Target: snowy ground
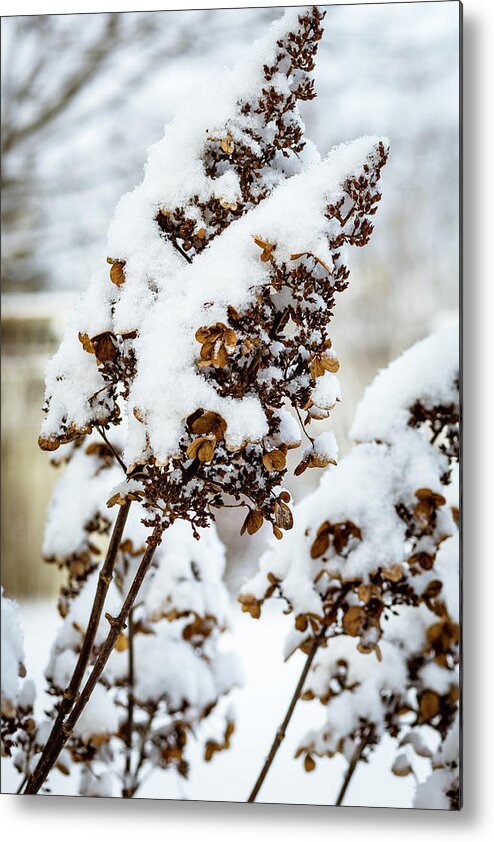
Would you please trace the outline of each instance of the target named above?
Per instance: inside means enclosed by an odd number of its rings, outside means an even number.
[[[140,797],[175,799],[229,801],[245,801],[256,778],[275,732],[283,717],[300,672],[303,656],[298,653],[286,664],[281,659],[283,640],[290,620],[282,615],[279,606],[267,606],[259,622],[235,610],[230,644],[241,654],[246,683],[241,690],[235,691],[236,728],[231,749],[215,756],[211,763],[204,763],[198,746],[190,746],[191,773],[185,782],[173,772],[165,773],[159,771],[146,782],[139,793]],[[318,725],[324,711],[316,702],[300,702],[293,718],[285,741],[258,798],[258,802],[332,805],[335,799],[346,767],[342,757],[320,761],[313,773],[307,774],[299,760],[294,760],[295,749],[300,739],[308,729]],[[395,754],[391,742],[387,739],[375,753],[369,764],[359,764],[345,799],[345,805],[404,807],[411,806],[415,786],[413,778],[396,778],[389,771]],[[28,673],[40,687],[48,650],[58,625],[58,616],[49,602],[21,602],[20,617],[25,637],[26,663]],[[2,793],[15,792],[20,779],[10,762],[2,759]],[[74,781],[54,772],[50,780],[52,793],[71,795],[74,791]]]

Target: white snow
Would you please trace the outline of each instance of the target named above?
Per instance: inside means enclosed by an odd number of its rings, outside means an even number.
[[[408,421],[408,410],[418,397],[426,408],[440,404],[448,405],[453,402],[457,388],[459,349],[459,330],[456,324],[422,340],[406,351],[385,369],[380,372],[371,385],[366,390],[363,398],[358,407],[350,435],[354,441],[391,440],[395,432],[405,428]]]
[[[1,696],[2,715],[13,716],[18,702],[19,684],[19,672],[24,660],[23,637],[19,622],[17,604],[12,600],[5,597],[2,587],[1,594]]]

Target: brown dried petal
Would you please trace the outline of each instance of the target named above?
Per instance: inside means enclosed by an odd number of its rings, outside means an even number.
[[[192,428],[193,432],[199,435],[206,435],[213,434],[218,442],[223,440],[225,432],[227,428],[227,423],[221,415],[215,412],[207,411],[192,423]]]
[[[283,471],[286,465],[286,455],[280,450],[276,449],[268,452],[263,455],[262,459],[264,466],[268,472]]]
[[[83,333],[79,332],[78,337],[83,347],[84,351],[91,354],[95,354],[95,349],[87,333]]]
[[[111,333],[107,332],[91,338],[91,342],[94,348],[96,357],[99,363],[110,362],[116,358],[117,354],[117,349],[112,337]]]
[[[310,373],[313,378],[317,378],[323,376],[325,372],[325,368],[320,357],[316,356],[311,360],[310,367]]]
[[[196,331],[195,335],[195,339],[200,343],[209,342],[212,338],[212,329],[207,326],[203,326]]]
[[[329,547],[330,540],[329,535],[326,531],[321,534],[317,536],[311,547],[310,554],[312,559],[316,559],[322,556],[326,552]]]
[[[434,556],[426,552],[422,551],[413,555],[407,560],[410,565],[418,564],[423,570],[429,570],[433,567],[434,563]]]
[[[38,438],[38,444],[41,449],[47,451],[53,451],[57,450],[60,446],[60,440],[56,438],[51,437],[47,437],[40,435]]]
[[[124,273],[125,262],[123,261],[113,260],[108,258],[107,261],[111,264],[110,273],[110,279],[112,283],[119,287],[125,282],[125,271]]]
[[[227,154],[233,153],[235,146],[232,138],[229,132],[226,136],[221,139],[220,144],[222,150]]]
[[[420,500],[425,500],[431,503],[431,505],[435,508],[445,505],[446,500],[441,494],[434,492],[430,489],[426,488],[420,488],[415,492],[415,496]]]
[[[402,579],[404,574],[403,569],[400,564],[396,563],[396,564],[382,570],[382,577],[394,583],[398,582]]]
[[[270,258],[272,253],[276,246],[258,237],[254,236],[254,240],[256,244],[262,251],[260,258],[262,262],[267,262]]]
[[[208,462],[213,459],[215,448],[215,441],[210,437],[204,435],[193,440],[189,445],[186,452],[188,457],[192,459],[198,458],[202,462]]]
[[[249,511],[249,512],[241,528],[240,533],[242,536],[246,530],[248,534],[251,535],[255,534],[263,525],[264,519],[262,512],[253,509]]]
[[[118,652],[122,652],[128,649],[129,645],[129,641],[127,636],[122,632],[117,638],[114,649]]]
[[[293,527],[293,517],[290,508],[281,500],[277,500],[274,505],[274,513],[276,525],[281,529],[288,530]]]
[[[305,771],[310,773],[311,772],[315,769],[316,765],[315,761],[314,760],[310,754],[306,754],[304,761],[304,767]]]
[[[420,697],[419,708],[422,719],[427,722],[434,718],[440,712],[440,697],[436,692],[428,690]]]
[[[349,635],[354,637],[360,635],[365,621],[365,613],[364,609],[358,606],[350,606],[346,611],[343,617],[343,627],[345,632]]]
[[[261,602],[252,595],[248,594],[239,594],[238,600],[242,607],[242,611],[245,613],[250,613],[254,619],[259,619],[261,612]]]
[[[228,357],[228,353],[224,345],[222,343],[218,351],[213,357],[213,364],[217,367],[222,368],[228,365],[229,360]]]
[[[340,365],[338,359],[334,356],[326,356],[326,355],[321,358],[321,363],[324,369],[329,372],[334,373],[338,372]]]

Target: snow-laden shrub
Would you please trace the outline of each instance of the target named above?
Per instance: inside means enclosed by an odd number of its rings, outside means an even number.
[[[57,767],[67,773],[71,768],[71,761],[84,764],[80,794],[111,794],[111,780],[124,776],[123,793],[132,796],[151,769],[176,768],[182,776],[187,774],[187,739],[192,735],[202,740],[208,760],[233,731],[232,711],[223,698],[242,680],[235,655],[217,647],[228,622],[228,596],[222,580],[225,551],[213,527],[200,531],[200,541],[195,540],[190,525],[178,520],[169,530],[154,556],[154,562],[125,631],[120,635],[107,666],[76,726]],[[54,641],[46,675],[57,705],[70,681],[81,649],[97,586],[102,534],[109,532],[115,519],[115,507],[108,509],[106,503],[123,472],[117,460],[120,451],[118,438],[114,438],[113,449],[94,435],[82,442],[63,447],[64,471],[55,488],[49,510],[43,550],[46,558],[67,571],[68,577],[58,605],[64,620]],[[129,514],[124,540],[120,544],[105,606],[107,617],[116,614],[144,551],[147,531],[142,522],[144,512],[137,501]],[[93,642],[96,653],[106,637],[108,621],[102,616]]]
[[[69,568],[69,578],[60,603],[67,639],[57,641],[48,673],[55,693],[62,693],[54,725],[26,792],[37,792],[65,743],[94,737],[106,744],[115,730],[114,708],[106,699],[109,721],[91,725],[91,692],[100,696],[105,683],[118,694],[125,680],[113,648],[124,647],[126,621],[135,628],[135,650],[144,665],[166,642],[166,662],[173,675],[176,660],[195,658],[194,677],[173,687],[159,674],[155,684],[129,678],[131,707],[163,705],[171,719],[190,707],[192,719],[205,717],[234,681],[220,662],[214,645],[222,629],[220,562],[198,565],[199,577],[182,588],[201,552],[189,540],[188,527],[217,560],[222,555],[213,533],[202,534],[222,505],[247,509],[242,531],[253,535],[267,520],[277,538],[294,523],[283,484],[287,450],[301,444],[301,429],[287,407],[312,419],[326,418],[339,399],[338,364],[328,332],[336,297],[348,284],[347,246],[365,246],[372,232],[371,219],[380,198],[378,183],[387,157],[387,140],[365,137],[333,149],[324,160],[306,139],[298,105],[315,96],[311,78],[323,15],[316,7],[288,11],[231,71],[223,69],[184,104],[149,155],[142,183],[120,201],[108,234],[107,261],[111,269],[94,277],[72,318],[59,349],[46,370],[46,416],[38,443],[49,452],[68,444],[74,451],[50,513],[44,550],[46,557]],[[337,448],[331,434],[315,439],[306,433],[310,446],[297,470],[334,463]],[[114,432],[124,420],[125,443],[116,460],[125,473],[103,499],[107,473],[116,473]],[[103,605],[116,589],[119,598],[105,637],[100,621]],[[112,528],[109,547],[98,576],[98,533],[106,534]],[[223,736],[205,746],[208,755],[229,743],[232,726],[229,722]],[[84,778],[90,788],[99,777],[94,770]],[[172,748],[174,762],[183,763],[178,744]],[[143,630],[153,623],[154,639],[147,640]],[[147,593],[158,620],[147,614]],[[104,444],[86,438],[96,430]],[[126,770],[129,792],[136,782]],[[170,572],[179,564],[178,579]]]
[[[355,754],[365,757],[385,733],[440,766],[443,748],[436,754],[437,742],[448,740],[448,758],[452,757],[450,730],[457,715],[459,687],[458,668],[459,653],[458,436],[459,414],[458,373],[459,360],[457,328],[448,328],[416,344],[379,374],[358,407],[352,431],[353,448],[337,467],[327,469],[317,489],[296,507],[294,529],[281,544],[273,542],[260,561],[260,572],[244,586],[240,598],[244,610],[259,618],[264,600],[273,596],[282,597],[295,622],[286,645],[287,657],[298,647],[315,655],[303,697],[318,700],[328,708],[325,725],[307,735],[299,747],[308,771],[315,767],[314,757],[341,753],[351,762]],[[442,804],[458,807],[458,743],[454,760],[444,760],[447,797],[443,793]],[[392,770],[397,776],[411,773],[414,763],[404,750],[398,756]],[[418,792],[418,803],[425,804],[425,785]]]

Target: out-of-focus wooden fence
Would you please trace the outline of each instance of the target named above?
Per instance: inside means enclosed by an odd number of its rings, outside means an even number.
[[[37,439],[42,418],[43,390],[43,375],[46,362],[56,349],[67,312],[73,301],[72,295],[54,293],[44,294],[6,295],[2,297],[1,434],[1,454],[2,462],[1,485],[1,579],[7,595],[19,597],[35,597],[54,592],[59,582],[59,572],[42,560],[41,549],[46,511],[57,472],[50,464],[48,455],[39,450]]]

